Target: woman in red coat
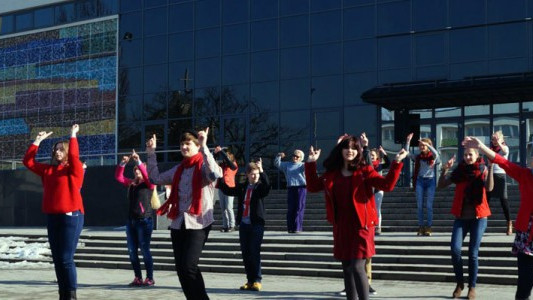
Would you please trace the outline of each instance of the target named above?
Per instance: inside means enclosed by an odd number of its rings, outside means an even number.
[[[334,257],[342,263],[347,299],[356,299],[365,300],[369,298],[369,289],[364,267],[366,258],[370,258],[375,254],[374,237],[374,227],[378,222],[373,192],[373,188],[391,192],[398,179],[403,164],[401,162],[408,153],[403,149],[398,152],[387,176],[383,177],[370,165],[365,164],[359,138],[352,136],[345,136],[333,149],[323,164],[326,171],[321,177],[317,177],[316,162],[320,155],[320,149],[315,150],[311,145],[308,159],[305,165],[305,173],[307,181],[307,188],[309,192],[325,191],[327,219],[333,226],[334,248]]]

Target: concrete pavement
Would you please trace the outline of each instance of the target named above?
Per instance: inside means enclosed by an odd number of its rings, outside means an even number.
[[[287,276],[264,276],[263,281],[263,292],[245,292],[237,289],[245,280],[245,276],[237,274],[203,273],[211,300],[258,299],[296,300],[313,299],[346,299],[335,294],[343,288],[342,280],[336,279]],[[119,300],[126,299],[130,300],[141,299],[185,299],[179,286],[179,282],[175,272],[165,271],[156,271],[155,276],[156,286],[148,288],[130,288],[126,286],[133,278],[133,271],[87,268],[78,268],[78,299],[102,299]],[[57,288],[53,266],[31,270],[25,269],[18,269],[3,270],[0,279],[0,298],[13,300],[34,299],[58,299]],[[370,297],[374,299],[449,299],[455,286],[450,283],[436,283],[393,281],[374,281],[373,286],[379,294]],[[515,286],[479,285],[476,289],[480,300],[487,299],[514,299]]]

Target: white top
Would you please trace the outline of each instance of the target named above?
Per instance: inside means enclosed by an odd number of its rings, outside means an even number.
[[[506,159],[508,159],[509,153],[509,147],[506,145],[502,145],[501,150],[497,153]],[[506,174],[505,170],[501,168],[498,164],[494,164],[493,171],[494,174]]]

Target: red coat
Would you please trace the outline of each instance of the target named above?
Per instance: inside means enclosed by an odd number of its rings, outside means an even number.
[[[451,210],[451,213],[456,217],[460,219],[463,206],[464,194],[465,189],[468,185],[467,182],[461,182],[456,184],[455,192]],[[490,216],[491,214],[490,208],[487,200],[486,191],[485,187],[483,187],[483,193],[482,200],[480,204],[475,206],[476,218],[482,218]]]
[[[493,162],[498,164],[507,174],[519,183],[520,199],[520,204],[515,223],[515,227],[518,231],[527,232],[530,217],[533,213],[533,171],[528,168],[522,167],[509,161],[498,154],[497,153]],[[529,241],[533,240],[533,228],[532,226],[529,236]]]
[[[23,160],[23,164],[30,170],[41,177],[43,188],[43,196],[42,209],[44,213],[51,214],[61,214],[79,210],[84,214],[84,209],[80,192],[83,182],[84,173],[81,161],[79,159],[79,148],[77,138],[70,138],[68,157],[68,165],[53,165],[36,162],[34,158],[38,150],[38,146],[32,144],[27,151]]]
[[[352,180],[352,199],[358,219],[362,228],[374,227],[378,220],[372,187],[387,192],[392,191],[399,177],[403,164],[394,161],[386,177],[381,176],[371,165],[359,168],[353,173]],[[305,172],[307,184],[307,190],[310,192],[318,192],[324,190],[325,194],[327,219],[329,223],[335,224],[335,202],[332,196],[332,191],[335,178],[340,175],[340,171],[327,172],[318,178],[316,168],[316,162],[311,163],[305,162]]]

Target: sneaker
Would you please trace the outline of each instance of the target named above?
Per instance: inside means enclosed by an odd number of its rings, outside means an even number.
[[[129,287],[138,287],[143,285],[142,279],[138,277],[135,277],[133,281],[130,284],[129,282]]]
[[[345,289],[340,292],[338,292],[338,295],[341,296],[346,296],[346,290]]]
[[[149,278],[145,278],[144,283],[143,281],[143,286],[152,286],[156,283],[155,282],[154,280]]]
[[[470,287],[467,295],[467,299],[472,300],[472,299],[476,299],[476,296],[475,287]]]
[[[225,231],[228,232],[233,232],[235,230],[234,227],[230,227]]]
[[[227,232],[228,230],[229,229],[224,227],[220,229],[220,232]]]
[[[376,295],[377,294],[376,290],[374,290],[369,284],[369,294],[372,295]]]
[[[455,300],[456,299],[461,297],[461,294],[464,288],[464,284],[462,283],[457,283],[455,290],[453,292],[452,296]]]
[[[252,285],[248,283],[246,283],[240,287],[240,290],[250,290]]]
[[[259,282],[254,282],[250,288],[250,290],[256,291],[260,291],[262,288],[262,284]]]
[[[424,234],[426,236],[432,236],[432,231],[431,227],[426,227]]]

